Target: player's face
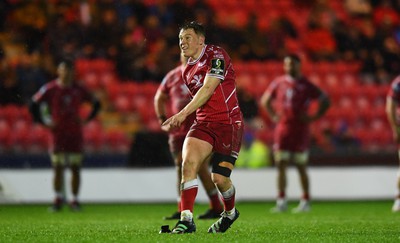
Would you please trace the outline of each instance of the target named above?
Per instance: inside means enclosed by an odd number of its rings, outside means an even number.
[[[70,84],[72,83],[73,75],[73,70],[65,65],[66,64],[62,63],[58,66],[58,74],[59,78],[63,84]]]
[[[284,68],[285,73],[290,75],[294,77],[297,77],[300,73],[300,63],[293,59],[289,57],[286,57],[284,60],[283,68]]]
[[[203,46],[205,37],[201,35],[197,35],[193,29],[185,29],[187,30],[182,29],[179,34],[179,45],[184,56],[186,57],[190,57],[194,59],[196,59],[200,56]]]

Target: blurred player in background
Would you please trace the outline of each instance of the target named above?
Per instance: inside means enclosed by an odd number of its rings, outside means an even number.
[[[61,210],[66,199],[64,193],[64,167],[69,166],[71,170],[71,186],[73,198],[70,203],[70,208],[75,211],[80,211],[80,205],[78,197],[80,186],[80,171],[83,158],[83,140],[82,125],[94,118],[97,114],[100,108],[100,102],[84,88],[78,85],[74,79],[74,67],[71,61],[67,60],[61,62],[58,66],[57,71],[58,77],[54,80],[42,86],[38,92],[33,96],[30,108],[35,121],[41,122],[45,126],[52,130],[53,143],[50,149],[50,156],[54,172],[53,186],[56,195],[51,210],[56,211]],[[92,104],[92,111],[86,119],[81,119],[80,114],[80,106],[87,102]],[[45,115],[42,108],[47,106],[49,110],[49,114]]]
[[[386,110],[387,116],[393,132],[393,136],[396,143],[400,146],[400,123],[398,115],[398,111],[397,111],[400,106],[400,76],[397,76],[392,82],[391,87],[387,95],[386,106]],[[400,212],[400,169],[397,175],[397,187],[398,193],[393,205],[392,210],[394,212]],[[398,154],[400,157],[400,148],[398,145]]]
[[[184,56],[189,58],[186,66],[183,71],[183,79],[193,98],[184,108],[164,122],[162,126],[180,127],[191,114],[196,112],[196,119],[185,139],[182,153],[183,157],[181,187],[181,217],[172,231],[178,234],[195,232],[196,228],[193,218],[193,209],[198,190],[197,174],[199,170],[209,159],[212,166],[212,179],[222,196],[224,208],[221,218],[208,229],[208,233],[224,233],[240,215],[235,206],[235,190],[230,177],[241,146],[243,127],[243,120],[236,93],[235,75],[231,59],[223,49],[217,46],[205,44],[205,29],[200,23],[190,22],[181,27],[179,34],[179,45]]]
[[[190,102],[190,98],[189,91],[182,78],[182,72],[187,62],[187,58],[181,55],[181,65],[170,71],[164,78],[158,89],[154,99],[155,112],[157,114],[160,125],[166,120],[167,109],[167,103],[170,102],[174,114],[179,112],[183,108]],[[186,135],[194,121],[195,117],[195,113],[192,113],[177,130],[171,130],[164,126],[161,129],[169,133],[169,145],[171,153],[174,159],[178,177],[177,184],[178,196],[178,211],[169,217],[165,217],[165,219],[180,219],[180,182],[182,174],[182,149],[184,140]],[[198,219],[208,219],[219,218],[223,210],[218,191],[211,179],[211,175],[208,167],[208,163],[203,163],[199,170],[198,174],[203,185],[210,200],[210,204],[211,208],[205,213],[203,215],[199,215]]]
[[[282,212],[287,210],[286,189],[287,180],[286,175],[286,169],[289,163],[295,164],[299,173],[301,186],[303,194],[298,207],[294,208],[292,212],[304,212],[310,210],[309,178],[306,169],[309,157],[308,153],[310,137],[309,124],[322,116],[330,106],[330,102],[326,94],[302,75],[300,58],[295,55],[289,55],[284,58],[283,65],[285,75],[277,78],[271,83],[261,99],[261,104],[267,111],[272,120],[277,123],[274,134],[274,159],[278,169],[278,196],[275,208],[272,209],[273,212]],[[311,100],[318,100],[318,108],[316,112],[310,115],[308,111]]]

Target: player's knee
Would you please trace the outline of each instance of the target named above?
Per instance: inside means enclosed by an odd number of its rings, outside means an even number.
[[[303,166],[304,168],[308,162],[309,155],[307,151],[303,152],[295,153],[294,156],[294,163],[298,165],[299,166]]]
[[[63,167],[65,165],[66,161],[65,154],[63,153],[54,153],[50,155],[51,162],[53,167],[55,168],[59,167]]]
[[[220,185],[224,185],[229,181],[229,177],[226,177],[226,176],[215,173],[213,173],[211,177],[212,178],[212,182],[216,185],[218,186]]]
[[[79,153],[71,153],[73,154],[69,154],[69,160],[70,166],[80,167],[82,163],[83,157],[83,155]]]
[[[274,158],[275,164],[279,166],[280,165],[285,166],[290,159],[290,152],[288,151],[282,150],[278,150],[274,152]]]
[[[236,160],[236,158],[232,157],[232,156],[216,153],[212,156],[211,160],[212,168],[212,173],[221,175],[226,177],[230,177],[232,170]]]

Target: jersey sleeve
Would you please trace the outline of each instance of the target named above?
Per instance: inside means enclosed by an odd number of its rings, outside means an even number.
[[[276,91],[278,86],[279,81],[276,79],[272,81],[266,90],[265,93],[272,97],[274,97],[276,95]]]
[[[168,85],[168,80],[169,80],[171,75],[170,74],[169,72],[163,79],[159,87],[158,86],[158,90],[159,90],[163,93],[169,93],[169,89],[170,89]]]
[[[32,99],[34,102],[39,103],[44,101],[48,98],[49,94],[49,85],[44,85],[33,95]]]
[[[227,63],[227,59],[224,52],[221,48],[219,48],[212,51],[210,51],[209,54],[208,63],[209,67],[206,76],[209,76],[217,78],[221,80],[225,80],[225,75]]]

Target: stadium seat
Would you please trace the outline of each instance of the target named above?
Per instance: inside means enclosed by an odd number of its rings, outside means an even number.
[[[265,71],[269,74],[267,75],[274,76],[278,76],[283,74],[283,66],[281,62],[274,61],[270,61],[264,64],[265,67]]]
[[[11,127],[5,119],[0,119],[0,152],[3,153],[8,152],[11,146]]]
[[[370,124],[370,128],[369,130],[371,134],[371,141],[370,145],[372,149],[381,150],[385,149],[386,145],[393,143],[392,133],[389,124],[384,120],[380,118],[375,118],[371,120]]]
[[[29,135],[31,128],[31,124],[25,120],[19,119],[13,123],[11,128],[12,130],[11,140],[11,144],[13,152],[18,153],[22,153],[26,152],[27,149],[29,144]]]
[[[264,92],[265,92],[272,80],[265,72],[261,72],[254,76],[253,84],[255,88],[254,87],[254,92],[256,96],[256,100],[259,100]]]
[[[333,63],[327,62],[319,62],[314,64],[316,70],[314,70],[323,76],[327,75],[329,73],[334,73],[334,67]]]
[[[233,64],[236,76],[243,74],[245,72],[247,72],[247,65],[244,63],[239,61],[237,62],[236,62]]]
[[[131,143],[130,139],[124,132],[116,130],[112,130],[105,133],[104,144],[104,150],[110,153],[120,153],[127,154],[129,151]]]
[[[117,78],[115,73],[111,71],[102,71],[104,72],[100,72],[98,75],[100,82],[101,87],[106,87],[112,83],[116,83],[119,82],[118,78]]]
[[[240,5],[241,9],[242,9],[248,13],[253,12],[258,6],[258,1],[254,0],[248,0],[244,1],[240,1]]]
[[[151,82],[146,82],[142,84],[141,83],[140,89],[140,93],[142,93],[149,99],[151,99],[151,102],[159,86],[159,83]]]
[[[86,87],[90,90],[94,91],[99,89],[100,87],[100,81],[99,77],[96,72],[90,71],[88,72],[87,72],[82,75],[82,79],[85,87]]]
[[[84,143],[85,152],[89,153],[89,154],[98,152],[102,152],[102,146],[104,142],[104,134],[103,129],[100,123],[101,122],[95,121],[97,120],[89,122],[83,129]]]
[[[353,124],[355,121],[356,116],[354,100],[352,97],[348,96],[341,96],[336,107],[337,108],[337,112],[336,115],[337,115],[336,119],[339,118],[345,119],[349,124]]]
[[[93,70],[98,73],[104,72],[107,71],[114,71],[114,64],[112,61],[105,59],[98,58],[100,59],[95,59],[91,61],[90,65]]]
[[[113,104],[114,104],[115,109],[119,112],[123,113],[127,113],[131,111],[132,109],[132,104],[131,100],[128,95],[119,94],[115,99]]]
[[[24,115],[26,115],[26,112],[21,112],[21,107],[16,105],[8,105],[1,108],[2,110],[1,115],[6,119],[9,124],[12,124],[17,120],[24,118]]]
[[[50,131],[46,128],[39,124],[35,124],[29,129],[29,133],[27,137],[26,145],[26,149],[28,153],[35,154],[42,154],[47,152],[49,147],[49,143],[51,138]]]
[[[77,59],[75,62],[75,70],[78,77],[81,77],[91,69],[90,60],[86,59]]]

